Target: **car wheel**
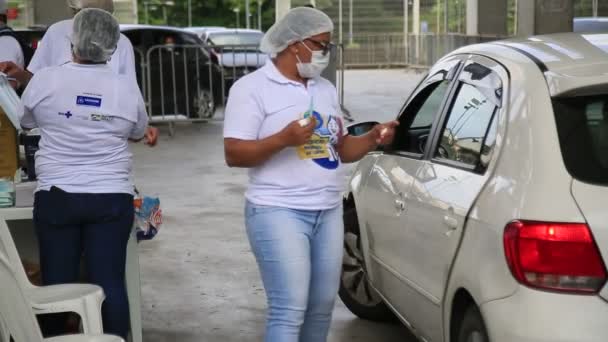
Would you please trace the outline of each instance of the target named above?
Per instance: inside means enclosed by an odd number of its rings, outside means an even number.
[[[343,263],[340,283],[339,296],[350,311],[357,316],[363,319],[382,322],[391,321],[395,321],[395,317],[379,295],[373,288],[369,282],[362,252],[360,238],[360,231],[355,207],[345,207],[344,214],[344,230],[345,228]]]
[[[195,105],[196,115],[200,118],[205,119],[209,119],[213,117],[215,113],[215,103],[213,98],[213,94],[208,90],[200,90],[194,101],[195,101]]]
[[[459,332],[458,337],[458,342],[488,342],[489,340],[485,325],[482,318],[478,308],[474,304],[466,310]]]

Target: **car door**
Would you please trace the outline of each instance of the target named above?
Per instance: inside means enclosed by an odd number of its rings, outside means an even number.
[[[418,168],[416,161],[423,159],[433,125],[437,121],[454,76],[461,62],[461,57],[453,57],[435,66],[413,94],[399,117],[400,125],[397,130],[394,144],[377,157],[362,191],[357,204],[358,209],[363,211],[363,217],[365,221],[362,225],[367,245],[366,260],[371,282],[392,303],[404,303],[412,293],[404,293],[400,275],[408,272],[408,265],[401,261],[411,253],[403,248],[403,238],[410,224],[402,219],[407,212],[406,202]],[[404,308],[396,307],[400,312]]]
[[[408,267],[401,267],[406,284],[418,293],[415,299],[403,304],[406,308],[408,316],[413,317],[412,323],[422,335],[430,341],[442,340],[442,305],[451,267],[471,208],[489,176],[488,168],[494,148],[500,112],[503,107],[504,86],[508,84],[508,74],[500,65],[490,59],[474,56],[466,62],[460,73],[452,96],[442,116],[436,132],[423,159],[412,161],[411,169],[417,169],[406,204],[408,211],[403,220],[408,226],[403,235],[401,248],[408,251],[402,262]]]

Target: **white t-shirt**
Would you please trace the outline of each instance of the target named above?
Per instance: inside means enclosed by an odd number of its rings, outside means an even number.
[[[130,179],[132,156],[128,148],[128,138],[139,139],[143,137],[148,120],[143,99],[135,80],[127,76],[115,74],[108,65],[84,65],[69,63],[64,65],[42,69],[35,73],[24,92],[22,99],[24,110],[21,125],[28,129],[40,127],[41,138],[38,151],[35,157],[38,182],[37,190],[49,190],[52,186],[56,186],[68,192],[77,193],[133,193],[133,185]]]
[[[38,46],[27,69],[34,74],[42,68],[61,65],[72,61],[71,38],[73,27],[73,19],[68,19],[56,23],[50,26]],[[121,34],[116,50],[108,64],[117,73],[123,75],[128,75],[136,79],[135,66],[135,60],[133,47],[128,38]]]
[[[0,62],[10,61],[14,63],[22,68],[24,67],[24,55],[21,46],[16,39],[10,36],[2,36],[0,39]]]
[[[254,204],[284,207],[303,210],[322,210],[334,208],[340,205],[344,179],[343,168],[335,147],[340,136],[344,134],[344,125],[335,87],[328,81],[322,78],[310,80],[307,87],[282,75],[270,59],[264,67],[240,79],[231,88],[225,113],[224,137],[245,140],[261,140],[277,133],[293,121],[304,118],[312,107],[318,124],[311,141],[305,145],[295,148],[287,148],[276,154],[263,164],[249,170],[249,186],[245,197]]]

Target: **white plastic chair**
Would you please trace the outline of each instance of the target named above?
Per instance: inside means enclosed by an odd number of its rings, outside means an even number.
[[[3,342],[9,342],[9,335],[13,338],[15,342],[125,342],[122,338],[109,335],[67,335],[59,336],[47,339],[43,339],[42,335],[34,314],[25,294],[20,285],[13,266],[3,255],[0,255],[0,287],[3,291],[0,291],[0,323],[8,332],[8,334],[2,333]]]
[[[89,284],[65,284],[39,287],[31,284],[24,269],[16,247],[9,230],[4,220],[0,219],[0,255],[4,255],[15,271],[15,277],[23,291],[35,314],[41,314],[75,312],[80,316],[84,333],[89,334],[103,334],[103,329],[101,311],[101,307],[104,300],[105,296],[101,287]]]

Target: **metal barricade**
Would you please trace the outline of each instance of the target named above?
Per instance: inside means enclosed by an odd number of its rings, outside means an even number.
[[[196,45],[157,45],[150,48],[145,53],[135,49],[136,69],[138,83],[141,89],[151,123],[169,123],[170,134],[174,134],[174,127],[177,122],[203,122],[223,120],[221,108],[225,105],[230,88],[236,81],[266,64],[268,56],[259,51],[259,47],[250,45],[210,46]],[[329,71],[331,75],[325,74],[337,87],[341,106],[344,102],[344,49],[340,46],[333,58],[334,62]],[[348,111],[342,106],[344,113],[348,116]]]
[[[494,36],[469,36],[462,34],[436,34],[430,33],[417,35],[409,33],[406,40],[404,33],[393,33],[389,34],[370,34],[357,36],[353,43],[345,46],[345,68],[393,67],[429,67],[446,54],[454,50],[467,45],[498,40],[506,37]]]

